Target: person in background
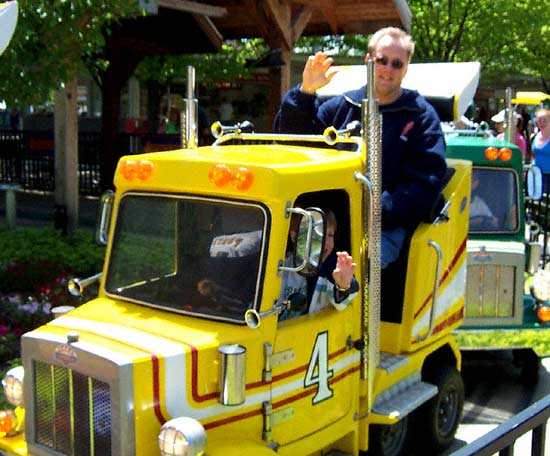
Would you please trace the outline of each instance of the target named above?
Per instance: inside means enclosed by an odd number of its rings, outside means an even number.
[[[234,121],[234,112],[233,105],[226,97],[222,98],[220,106],[219,105],[220,121],[224,124],[229,124]]]
[[[15,107],[10,109],[10,126],[12,130],[16,132],[20,130],[20,114],[19,109]]]
[[[547,193],[550,189],[548,188],[550,183],[547,174],[550,174],[550,109],[540,109],[535,113],[536,123],[539,131],[536,134],[532,142],[532,151],[534,159],[534,163],[539,167],[544,175],[544,180],[543,190]]]
[[[366,59],[375,61],[375,96],[378,100],[382,117],[382,232],[381,265],[383,269],[398,259],[408,233],[412,232],[429,212],[439,195],[446,172],[445,143],[440,120],[434,108],[416,91],[402,88],[401,85],[414,51],[414,43],[411,36],[402,30],[394,27],[387,27],[376,32],[370,39]],[[332,67],[333,59],[325,52],[318,52],[309,57],[303,71],[302,82],[285,95],[275,122],[275,131],[287,133],[321,134],[328,125],[340,129],[345,128],[351,121],[361,121],[361,101],[366,93],[365,86],[320,103],[315,92],[330,82],[336,73]]]
[[[513,111],[514,129],[513,135],[514,139],[514,142],[520,150],[524,161],[526,160],[527,144],[525,139],[522,133],[522,119],[520,115]],[[505,117],[505,110],[502,110],[491,118],[495,124],[495,125],[499,125],[500,132],[496,135],[497,139],[501,140],[505,140],[505,133],[503,128]]]
[[[333,306],[338,310],[343,310],[357,294],[359,286],[354,276],[356,266],[351,255],[344,251],[340,252],[334,251],[334,239],[337,228],[337,221],[334,213],[330,209],[326,214],[327,220],[326,241],[321,257],[321,264],[319,273],[307,279],[296,272],[288,271],[284,272],[280,299],[289,299],[293,295],[298,293],[305,296],[308,304],[307,308],[303,309],[303,313],[314,313]],[[289,253],[293,251],[298,231],[299,217],[294,216],[291,220],[285,265],[289,266],[293,263]],[[291,311],[283,312],[279,319],[283,320],[301,315],[302,311],[296,312]]]
[[[471,187],[471,198],[469,220],[470,229],[474,231],[494,229],[498,228],[498,220],[494,215],[484,199],[479,194],[479,188],[480,182],[478,173],[474,170],[472,174]]]

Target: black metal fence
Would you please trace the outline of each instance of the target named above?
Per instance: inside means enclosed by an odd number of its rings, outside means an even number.
[[[550,261],[550,249],[546,247],[550,245],[550,174],[543,174],[543,191],[542,196],[539,200],[525,199],[526,221],[531,224],[531,234],[532,240],[542,243],[542,267],[545,267]]]
[[[17,185],[27,190],[53,191],[55,187],[55,155],[54,136],[53,132],[31,131],[16,132],[4,130],[0,130],[0,183]],[[98,195],[100,191],[99,184],[99,167],[100,159],[99,155],[100,139],[100,133],[79,133],[79,181],[80,193],[84,195]]]
[[[550,396],[546,396],[517,415],[511,418],[480,438],[468,445],[452,453],[451,456],[492,456],[498,453],[501,456],[512,456],[514,453],[514,444],[519,438],[528,432],[532,431],[530,456],[545,456],[546,433],[547,423],[550,418]],[[522,456],[528,453],[521,453]]]
[[[6,184],[17,185],[26,190],[55,191],[55,154],[54,135],[53,131],[22,131],[0,130],[0,184]],[[100,162],[101,132],[79,132],[78,149],[79,158],[78,169],[80,195],[97,196],[101,193],[100,180]],[[180,135],[152,135],[120,133],[117,138],[116,149],[120,155],[139,153],[146,151],[158,151],[178,148],[180,143]]]

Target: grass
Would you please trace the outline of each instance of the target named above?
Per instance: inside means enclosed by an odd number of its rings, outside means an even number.
[[[543,329],[507,330],[475,331],[457,331],[454,335],[460,348],[510,348],[527,347],[531,348],[540,356],[550,356],[550,327]]]

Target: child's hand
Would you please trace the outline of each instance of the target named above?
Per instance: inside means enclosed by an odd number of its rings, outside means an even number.
[[[353,262],[353,258],[345,251],[343,252],[337,252],[337,264],[335,269],[333,272],[333,278],[335,283],[337,287],[343,289],[347,289],[350,287],[353,275],[357,264]]]

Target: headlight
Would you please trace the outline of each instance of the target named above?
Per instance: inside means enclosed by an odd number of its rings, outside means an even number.
[[[5,375],[2,381],[4,392],[6,398],[12,405],[17,406],[23,406],[23,390],[24,370],[23,366],[19,366],[9,370]]]
[[[531,293],[536,300],[542,301],[546,301],[550,299],[550,274],[547,272],[542,270],[537,273],[533,279],[531,286]]]
[[[162,456],[203,456],[206,443],[206,435],[203,426],[197,421],[188,417],[179,417],[166,422],[162,427],[158,437],[159,445],[159,449]]]

